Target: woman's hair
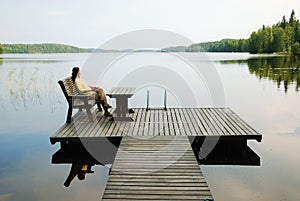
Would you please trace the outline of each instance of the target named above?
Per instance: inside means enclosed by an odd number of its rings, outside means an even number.
[[[79,67],[73,67],[72,72],[72,74],[71,78],[74,83],[75,81],[75,80],[79,71]]]

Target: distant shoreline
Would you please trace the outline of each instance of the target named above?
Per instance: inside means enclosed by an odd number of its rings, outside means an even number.
[[[194,49],[188,48],[192,46],[204,44],[205,43],[193,44],[187,47],[181,46],[171,47],[153,50],[149,49],[137,49],[139,50],[129,49],[118,50],[116,49],[109,49],[87,48],[81,48],[74,46],[62,44],[52,43],[41,43],[39,44],[2,44],[2,54],[48,54],[71,53],[101,53],[136,52],[156,52],[169,53],[167,52],[174,53],[178,52],[185,53],[198,53],[196,52],[203,53],[207,52],[214,53],[246,53],[253,54],[248,51],[208,51],[200,48]],[[279,55],[288,56],[292,54],[285,52],[275,52],[273,53],[255,53],[258,54]],[[220,41],[229,40],[236,40],[234,39],[224,39]],[[205,44],[209,43],[216,43],[221,41],[215,42],[206,42]]]

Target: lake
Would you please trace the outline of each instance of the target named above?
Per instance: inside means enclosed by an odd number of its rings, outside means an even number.
[[[69,188],[64,187],[64,182],[70,170],[70,164],[51,164],[52,154],[59,149],[59,144],[51,145],[49,138],[65,121],[67,109],[67,103],[57,83],[58,80],[70,76],[72,67],[76,65],[82,67],[82,76],[92,84],[103,87],[106,91],[113,86],[120,85],[133,85],[138,87],[137,92],[130,103],[132,107],[144,107],[146,103],[146,92],[150,91],[151,105],[162,105],[164,90],[168,93],[168,107],[181,107],[198,106],[203,107],[224,106],[229,107],[254,128],[263,135],[263,142],[249,141],[248,145],[260,156],[261,162],[260,166],[206,165],[200,165],[213,195],[216,201],[229,200],[233,201],[248,200],[299,200],[300,196],[300,158],[299,154],[300,150],[300,91],[300,59],[276,55],[252,55],[244,53],[197,53],[173,54],[149,52],[145,53],[138,53],[100,53],[95,55],[85,54],[0,54],[0,200],[8,201],[21,200],[99,200],[105,188],[108,171],[107,167],[93,166],[94,173],[89,175],[82,181],[75,179]],[[111,100],[112,105],[116,104]]]

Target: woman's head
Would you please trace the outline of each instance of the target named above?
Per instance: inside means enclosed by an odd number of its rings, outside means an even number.
[[[74,82],[80,70],[79,67],[73,67],[72,72],[72,79]]]

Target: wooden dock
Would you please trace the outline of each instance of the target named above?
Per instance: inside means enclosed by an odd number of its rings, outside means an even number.
[[[122,140],[112,168],[102,200],[178,200],[213,200],[211,193],[193,153],[188,137],[184,136],[167,136],[141,137],[137,138],[126,136]]]
[[[93,123],[89,122],[85,112],[79,112],[73,116],[73,121],[69,124],[65,124],[56,132],[50,138],[51,143],[62,142],[80,141],[80,139],[100,137],[112,137],[135,136],[182,136],[215,137],[230,137],[248,140],[249,139],[253,139],[260,142],[263,136],[260,134],[251,127],[229,108],[170,108],[166,110],[147,110],[144,108],[134,108],[135,113],[127,115],[135,121],[111,121],[110,118],[104,117],[102,113],[98,113],[94,109],[93,114],[95,120]]]
[[[109,150],[101,151],[104,155],[113,151],[112,157],[99,163],[104,164],[112,158],[112,167],[108,182],[102,200],[214,200],[198,164],[215,164],[260,165],[260,159],[247,145],[247,140],[255,140],[260,142],[263,136],[251,127],[229,108],[173,108],[154,110],[143,108],[133,108],[134,113],[126,114],[134,121],[113,121],[108,117],[104,117],[102,112],[92,111],[94,122],[90,122],[85,111],[78,112],[74,115],[70,124],[64,124],[49,138],[52,144],[60,142],[62,151],[54,154],[53,161],[62,162],[60,154],[71,149],[84,141],[96,143],[105,139],[115,145],[116,151]],[[218,143],[207,158],[200,158],[202,146],[207,141]],[[100,143],[94,147],[103,148]],[[229,158],[235,153],[235,158]]]

